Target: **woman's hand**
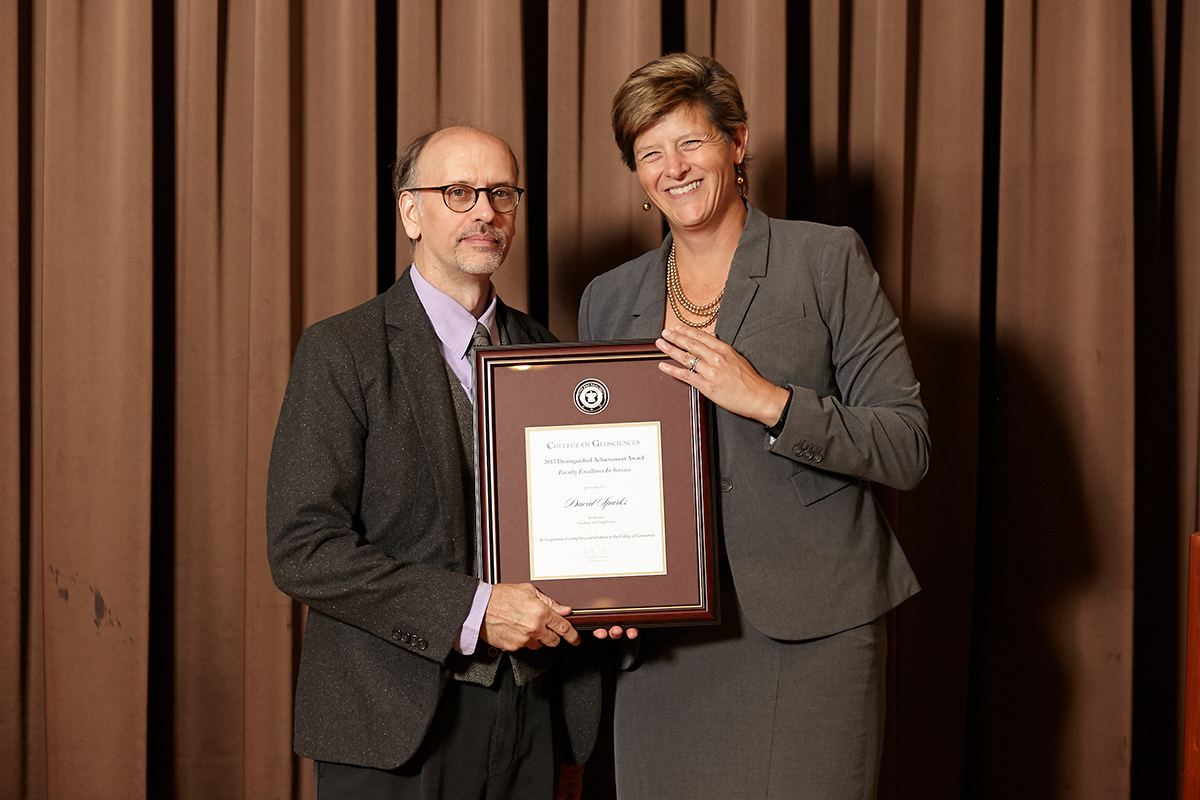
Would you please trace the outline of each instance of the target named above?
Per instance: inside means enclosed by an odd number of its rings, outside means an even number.
[[[663,372],[693,386],[714,403],[733,413],[757,420],[767,427],[775,425],[780,419],[789,397],[788,390],[770,383],[759,375],[752,365],[729,345],[707,332],[679,325],[662,331],[662,337],[656,340],[656,346],[673,360],[660,362],[659,367]]]
[[[631,640],[637,638],[638,633],[638,629],[634,628],[623,629],[619,626],[614,626],[608,629],[598,628],[593,630],[594,637],[602,640],[608,638],[616,640],[624,636]]]

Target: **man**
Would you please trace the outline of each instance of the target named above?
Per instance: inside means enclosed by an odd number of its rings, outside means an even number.
[[[487,586],[475,577],[469,352],[480,343],[552,342],[552,334],[529,316],[508,308],[497,298],[489,276],[502,264],[514,236],[518,173],[515,155],[501,139],[473,128],[455,126],[418,137],[398,159],[393,177],[400,217],[413,246],[413,263],[385,294],[308,328],[299,342],[273,445],[268,486],[268,556],[278,588],[309,607],[295,701],[296,752],[315,759],[319,798],[552,797],[557,756],[582,764],[594,743],[599,713],[599,684],[595,671],[571,668],[561,651],[579,643],[579,634],[564,617],[571,612],[527,584]]]

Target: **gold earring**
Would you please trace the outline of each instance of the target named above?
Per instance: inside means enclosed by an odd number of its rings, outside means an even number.
[[[736,182],[739,186],[745,183],[744,179],[741,173],[742,171],[742,163],[738,161],[735,165],[735,171],[737,175]]]
[[[642,207],[644,211],[651,211],[651,205],[648,196],[646,194]]]

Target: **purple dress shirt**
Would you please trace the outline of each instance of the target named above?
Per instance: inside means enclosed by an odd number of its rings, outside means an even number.
[[[467,352],[474,334],[477,322],[484,323],[494,344],[499,341],[496,323],[496,294],[493,286],[487,308],[478,320],[457,301],[432,285],[422,276],[414,264],[409,273],[418,297],[438,337],[440,352],[470,398],[473,391],[473,365],[467,357]],[[478,644],[481,625],[492,591],[491,585],[480,581],[471,608],[455,645],[456,649],[465,655],[473,654]]]

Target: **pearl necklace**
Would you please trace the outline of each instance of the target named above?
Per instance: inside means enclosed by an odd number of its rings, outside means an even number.
[[[723,296],[723,289],[712,303],[701,306],[696,305],[688,300],[681,287],[678,276],[675,257],[675,244],[673,240],[667,261],[667,284],[669,304],[676,317],[685,324],[693,328],[702,329],[713,323],[719,313]],[[679,305],[692,314],[702,318],[702,322],[693,322],[683,317],[679,309]]]

